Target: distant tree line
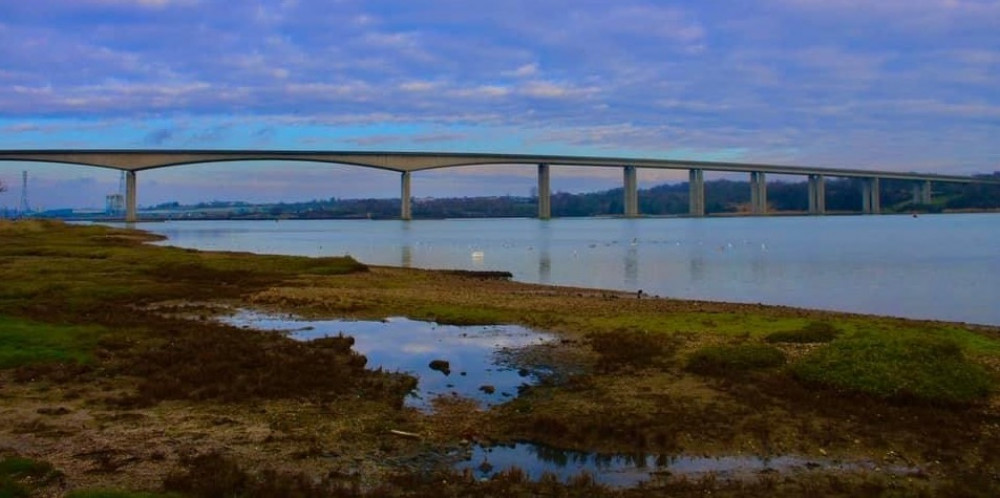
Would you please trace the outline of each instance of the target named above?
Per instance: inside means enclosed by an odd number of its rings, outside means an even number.
[[[162,204],[156,208],[186,210],[230,208],[226,217],[237,218],[395,218],[399,216],[400,199],[331,199],[302,202],[256,205],[240,202],[210,202],[187,207],[174,203]],[[1000,186],[976,184],[934,183],[932,201],[929,205],[914,204],[913,190],[915,182],[898,180],[881,180],[880,186],[882,212],[937,212],[945,210],[973,210],[1000,209]],[[531,217],[537,215],[537,198],[520,196],[491,196],[424,199],[415,199],[412,205],[413,216],[417,218]],[[575,194],[560,192],[551,194],[551,208],[553,217],[580,217],[622,214],[623,210],[623,188],[617,188],[598,192]],[[750,196],[749,182],[719,179],[705,182],[705,205],[707,214],[721,214],[745,212],[749,210]],[[689,187],[687,183],[660,185],[639,191],[639,210],[644,215],[685,215],[689,209]],[[859,212],[862,208],[863,180],[847,178],[828,178],[826,182],[826,208],[828,212]],[[767,197],[770,212],[806,212],[808,208],[808,182],[777,182],[767,184]],[[978,177],[1000,179],[1000,172]]]

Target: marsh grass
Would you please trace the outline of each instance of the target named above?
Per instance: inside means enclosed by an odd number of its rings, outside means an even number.
[[[994,380],[982,367],[969,361],[956,341],[933,335],[890,335],[875,333],[867,333],[839,339],[801,358],[792,365],[791,371],[801,381],[849,392],[861,393],[897,401],[911,401],[931,403],[960,404],[984,401],[993,390]]]
[[[44,220],[0,224],[0,282],[0,367],[18,367],[22,378],[36,378],[42,374],[68,381],[73,370],[42,367],[48,364],[83,364],[100,359],[103,371],[139,377],[137,393],[117,400],[123,405],[146,406],[168,399],[240,401],[263,398],[291,398],[330,399],[337,396],[362,395],[398,406],[415,381],[410,376],[365,370],[366,359],[350,350],[351,338],[332,338],[305,344],[277,334],[239,330],[213,323],[166,318],[142,309],[144,304],[180,298],[191,300],[239,297],[290,279],[366,272],[367,267],[350,258],[320,258],[261,256],[245,253],[208,253],[144,244],[160,238],[136,231],[96,226],[72,226]]]
[[[656,366],[665,367],[670,365],[682,341],[677,335],[661,333],[654,333],[633,329],[619,329],[613,331],[587,334],[587,341],[593,351],[597,353],[598,357],[596,364],[598,371],[606,373],[626,370],[639,369]]]
[[[80,363],[84,364],[93,361],[93,349],[101,335],[106,332],[104,328],[95,326],[76,326],[54,325],[7,317],[0,316],[0,368],[9,368],[32,364],[59,362]]]
[[[120,362],[126,372],[142,377],[136,395],[119,400],[124,406],[148,406],[167,399],[216,400],[235,402],[256,399],[283,399],[292,398],[328,400],[348,395],[384,401],[395,407],[402,406],[403,398],[416,386],[416,380],[410,375],[366,370],[366,358],[352,350],[353,337],[330,337],[308,342],[295,341],[276,333],[242,330],[215,325],[165,321],[159,325],[169,334],[169,340],[153,342],[121,352]]]
[[[880,362],[904,363],[892,368],[896,377],[932,361],[909,358],[945,357],[939,370],[964,370],[970,363],[995,363],[1000,355],[997,333],[956,325],[757,306],[629,298],[623,293],[511,283],[491,276],[364,266],[347,258],[307,258],[193,251],[145,245],[156,237],[130,230],[49,222],[0,223],[0,316],[27,326],[80,331],[79,342],[68,342],[70,351],[92,352],[87,376],[61,375],[72,391],[96,378],[111,388],[80,401],[116,409],[181,399],[153,410],[198,410],[202,405],[245,411],[262,400],[297,407],[310,405],[345,408],[322,415],[323,422],[373,419],[344,458],[379,458],[379,471],[399,472],[360,483],[355,475],[326,476],[314,468],[299,477],[265,470],[274,454],[250,446],[258,443],[217,438],[210,429],[195,445],[202,451],[231,445],[239,465],[230,469],[201,462],[218,472],[176,474],[208,486],[219,480],[232,485],[220,496],[877,496],[891,490],[921,490],[923,480],[889,482],[884,474],[868,472],[856,477],[825,473],[823,479],[780,475],[760,482],[691,479],[652,489],[607,490],[583,481],[527,483],[522,474],[509,473],[482,483],[470,475],[389,467],[403,447],[381,436],[414,422],[397,409],[413,378],[364,370],[364,360],[338,338],[301,345],[280,335],[230,328],[207,321],[171,318],[146,305],[180,301],[249,304],[290,312],[313,310],[321,316],[399,316],[460,324],[516,323],[560,332],[573,371],[523,391],[518,398],[483,413],[462,414],[462,424],[428,415],[424,432],[449,445],[458,439],[527,440],[562,447],[607,452],[747,451],[747,441],[759,449],[836,449],[848,455],[869,455],[892,447],[917,461],[941,461],[940,472],[926,479],[931,490],[962,470],[986,476],[996,473],[1000,439],[986,410],[962,406],[891,403],[878,395],[832,396],[831,389],[860,392],[853,386],[835,386],[830,379],[850,379]],[[816,380],[805,380],[805,362],[776,369],[785,360],[765,343],[769,334],[791,332],[814,341],[811,322],[833,322],[840,332],[832,342],[799,347],[788,342],[779,347],[799,353],[826,351],[812,358]],[[869,357],[888,340],[946,339],[956,346],[930,348],[933,353],[874,361]],[[275,413],[271,431],[319,431],[318,419]],[[684,351],[695,350],[707,376],[691,374],[675,367],[681,337]],[[958,496],[967,490],[994,489],[982,481],[954,479]],[[303,459],[317,458],[327,446],[303,438]],[[77,360],[57,360],[52,372],[72,372]],[[954,385],[982,377],[975,373],[951,381]],[[30,363],[19,366],[14,373],[49,363]]]
[[[828,322],[812,322],[801,328],[793,330],[773,332],[764,337],[764,341],[770,343],[827,343],[835,339],[841,332],[838,328]]]
[[[45,486],[60,478],[61,474],[49,463],[21,457],[12,456],[0,459],[0,498],[17,498],[34,496],[34,489]]]
[[[710,376],[725,376],[736,375],[755,370],[769,369],[779,367],[786,363],[786,355],[780,350],[770,345],[751,343],[722,346],[707,346],[694,351],[688,358],[686,368],[689,372]]]
[[[510,314],[480,306],[457,306],[442,303],[423,306],[416,314],[417,319],[423,320],[445,325],[467,326],[488,325],[503,323],[508,320]]]

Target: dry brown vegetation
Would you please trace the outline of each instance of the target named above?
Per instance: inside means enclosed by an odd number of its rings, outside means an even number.
[[[51,496],[86,488],[109,488],[203,496],[233,496],[488,495],[750,495],[877,495],[886,493],[990,496],[1000,491],[1000,419],[992,393],[961,402],[891,398],[799,379],[792,367],[821,348],[869,337],[945,337],[956,365],[971,364],[995,378],[1000,351],[996,330],[752,305],[637,299],[634,294],[520,284],[499,275],[368,267],[345,258],[288,258],[229,253],[213,254],[144,245],[153,238],[140,232],[30,222],[0,224],[0,339],[18,336],[15,346],[36,355],[0,371],[0,457],[25,457],[49,463],[62,474],[31,491]],[[213,313],[244,306],[316,317],[382,318],[395,315],[455,324],[515,323],[559,333],[558,342],[517,353],[520,361],[552,367],[555,374],[512,401],[485,411],[468,402],[440,400],[433,415],[402,408],[402,397],[414,381],[408,376],[368,370],[347,337],[300,343],[278,334],[236,329],[211,320]],[[436,465],[448,451],[473,442],[531,441],[571,450],[674,455],[798,455],[807,458],[870,462],[882,470],[769,473],[741,479],[666,477],[634,490],[608,490],[583,477],[571,483],[531,482],[515,470],[485,483]],[[392,430],[419,435],[400,438]]]

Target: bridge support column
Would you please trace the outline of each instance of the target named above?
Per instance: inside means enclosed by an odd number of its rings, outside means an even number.
[[[538,187],[537,189],[538,219],[551,219],[551,200],[550,177],[550,169],[548,164],[543,163],[538,165]]]
[[[700,217],[705,215],[705,203],[704,180],[703,170],[699,169],[691,169],[689,172],[689,214],[693,217]]]
[[[809,213],[815,215],[825,214],[826,209],[825,198],[825,179],[823,175],[813,174],[809,174],[808,195]]]
[[[635,166],[625,166],[624,169],[624,216],[630,218],[639,216],[638,203],[638,192],[637,171]]]
[[[411,201],[411,173],[405,170],[401,175],[401,205],[400,220],[412,220]]]
[[[931,183],[928,179],[924,181],[920,181],[914,184],[912,188],[912,204],[917,205],[928,205],[932,203],[931,190]]]
[[[751,210],[753,215],[763,215],[767,214],[766,176],[764,172],[756,171],[750,173],[751,199]]]
[[[862,206],[864,214],[879,214],[881,210],[880,207],[880,185],[879,178],[875,177],[863,179],[863,185],[862,196],[863,206]]]
[[[132,223],[137,221],[137,189],[136,172],[132,171],[126,171],[126,209],[125,222]]]

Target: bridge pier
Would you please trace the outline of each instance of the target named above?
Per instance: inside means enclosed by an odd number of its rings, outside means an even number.
[[[825,214],[826,210],[825,195],[825,179],[823,175],[813,174],[809,174],[808,195],[809,213],[815,215]]]
[[[411,173],[407,171],[401,173],[401,207],[400,220],[412,220],[411,201]]]
[[[551,200],[550,177],[550,168],[548,164],[540,163],[538,166],[538,186],[537,190],[538,218],[543,220],[551,218]]]
[[[751,212],[755,215],[767,215],[767,210],[766,177],[764,172],[760,171],[755,171],[750,173],[751,201]]]
[[[693,217],[700,217],[705,215],[705,204],[704,175],[702,169],[691,169],[689,172],[689,215]]]
[[[880,205],[880,183],[878,177],[863,179],[862,188],[862,209],[865,214],[880,214],[881,210]]]
[[[931,181],[924,181],[913,184],[913,196],[912,203],[915,205],[928,205],[932,203],[931,185]]]
[[[637,170],[635,166],[625,166],[624,169],[624,216],[628,218],[633,218],[639,216],[638,203],[638,191]]]
[[[132,223],[137,221],[137,189],[136,172],[132,171],[126,171],[126,212],[125,221],[128,223]]]

